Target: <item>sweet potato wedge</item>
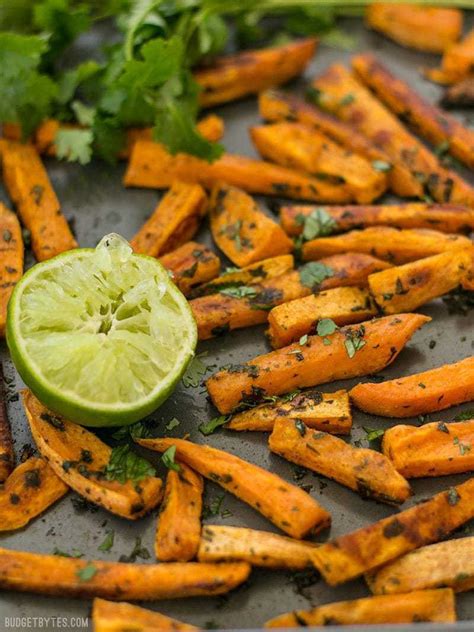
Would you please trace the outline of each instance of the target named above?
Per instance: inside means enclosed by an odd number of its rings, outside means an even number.
[[[290,392],[298,388],[310,387],[336,380],[376,373],[392,362],[417,329],[431,319],[417,314],[401,314],[396,317],[385,317],[365,322],[355,327],[349,326],[340,329],[327,338],[331,344],[326,344],[321,336],[309,336],[307,342],[303,345],[296,343],[264,355],[259,356],[242,365],[232,366],[217,372],[207,380],[206,385],[212,401],[221,414],[228,414],[243,405],[258,404],[267,396],[279,395]]]
[[[293,94],[270,90],[259,94],[259,108],[260,116],[265,120],[273,122],[282,121],[296,121],[320,131],[344,147],[370,160],[377,160],[388,161],[388,156],[351,126],[335,117],[314,107]]]
[[[365,12],[366,23],[375,30],[379,31],[402,46],[432,53],[442,53],[452,44],[457,41],[462,32],[463,20],[463,12],[455,8],[429,7],[406,3],[406,4],[376,2],[368,5]]]
[[[340,287],[321,292],[317,294],[294,300],[275,307],[270,312],[268,316],[269,327],[266,333],[271,345],[275,349],[285,346],[300,339],[304,334],[314,334],[319,320],[326,318],[330,318],[339,326],[357,323],[378,315],[378,311],[368,291],[364,288],[352,287]]]
[[[383,452],[392,462],[397,471],[407,478],[423,477],[456,474],[474,470],[474,436],[474,419],[467,421],[451,423],[437,422],[425,424],[420,427],[405,425],[397,425],[385,430],[382,446]]]
[[[282,417],[275,421],[272,433],[269,438],[269,449],[289,461],[336,481],[358,493],[361,497],[373,499],[390,504],[401,504],[411,495],[410,485],[395,468],[387,457],[374,450],[354,447],[343,440],[326,432],[310,430],[301,420],[293,420]]]
[[[234,288],[242,286],[257,284],[284,274],[294,269],[294,260],[293,255],[282,255],[258,261],[242,268],[231,268],[224,270],[223,274],[202,285],[194,291],[193,298],[199,296],[213,294],[227,288]]]
[[[69,488],[54,472],[44,459],[36,457],[31,457],[16,467],[5,482],[3,487],[0,491],[0,531],[9,531],[22,528],[61,498],[68,492]]]
[[[176,620],[157,612],[124,602],[112,602],[97,598],[93,600],[92,615],[92,620],[94,632],[123,632],[126,630],[137,632],[176,631],[190,632],[199,630],[199,628]]]
[[[367,624],[380,625],[388,623],[411,623],[415,621],[449,623],[456,621],[455,599],[452,591],[449,587],[436,590],[418,591],[400,595],[385,595],[361,598],[353,601],[346,601],[326,604],[307,611],[299,610],[279,616],[266,622],[265,628],[291,628],[303,626],[349,625]]]
[[[426,589],[435,588],[439,586],[448,587],[457,592],[463,592],[474,588],[474,557],[472,553],[474,549],[474,537],[465,537],[429,545],[413,551],[366,575],[366,580],[371,591],[375,594],[390,594],[403,593]]]
[[[256,94],[262,90],[283,84],[302,73],[314,54],[317,42],[312,38],[307,38],[279,46],[264,49],[244,51],[236,54],[218,57],[212,65],[194,71],[193,76],[201,88],[199,98],[201,106],[206,107],[213,106],[235,100],[251,94]]]
[[[437,83],[448,84],[452,84],[465,78],[471,73],[474,62],[474,28],[460,41],[455,43],[448,47],[443,56],[440,69],[430,69],[425,72],[426,76]]]
[[[318,531],[330,525],[330,514],[325,510],[310,496],[300,488],[283,480],[279,476],[229,453],[206,445],[198,445],[186,440],[169,438],[136,439],[137,443],[152,450],[163,452],[172,446],[176,446],[176,458],[183,462],[206,478],[210,479],[254,508],[291,537],[302,538],[309,533]]]
[[[228,592],[246,580],[250,572],[250,566],[245,563],[213,564],[197,563],[143,564],[122,563],[86,560],[4,549],[0,549],[0,587],[5,590],[12,590],[64,597],[90,598],[99,597],[115,600],[152,600],[199,596],[213,596]]]
[[[155,552],[157,559],[163,562],[176,561],[186,562],[193,559],[196,555],[199,545],[201,533],[201,524],[200,520],[202,507],[203,481],[202,476],[183,463],[179,463],[180,472],[169,470],[167,476],[164,496],[161,508],[155,540]]]
[[[467,248],[472,246],[471,240],[467,237],[460,235],[442,233],[438,231],[426,229],[397,229],[384,226],[375,226],[359,230],[354,230],[344,234],[318,238],[307,242],[303,247],[303,257],[305,261],[311,261],[348,251],[370,254],[376,257],[387,260],[394,264],[401,264],[449,251],[460,247]]]
[[[79,125],[67,124],[55,119],[47,119],[40,124],[30,140],[35,146],[38,152],[50,156],[56,156],[55,138],[57,133],[60,129],[80,129]],[[217,141],[222,138],[224,131],[224,121],[218,116],[213,113],[202,118],[197,124],[197,128],[202,135],[208,140],[213,141]],[[129,128],[126,133],[126,145],[119,153],[118,157],[123,159],[128,158],[132,147],[135,142],[140,139],[145,140],[153,140],[152,128]],[[22,137],[22,132],[19,124],[4,124],[2,130],[4,138],[16,141],[20,141]]]
[[[310,205],[288,205],[280,207],[280,223],[287,234],[291,236],[300,235],[303,231],[308,217],[318,220],[322,211],[332,219],[325,224],[326,234],[373,226],[389,226],[402,229],[426,228],[448,233],[469,233],[474,230],[474,210],[461,206],[446,204],[406,203],[386,205],[336,206],[325,207]]]
[[[60,210],[60,205],[52,186],[47,173],[35,148],[30,144],[23,144],[10,141],[3,141],[0,154],[2,159],[4,183],[10,197],[15,204],[19,215],[23,223],[31,232],[32,249],[38,261],[42,261],[78,246],[74,238],[67,222]]]
[[[40,452],[60,479],[85,498],[120,516],[131,519],[137,519],[155,507],[162,498],[162,482],[159,478],[149,477],[135,482],[128,480],[122,483],[117,480],[107,480],[106,469],[113,451],[95,435],[84,428],[51,412],[38,401],[30,391],[24,391],[22,395],[25,410],[33,437]]]
[[[290,419],[294,421],[300,420],[310,428],[336,434],[349,434],[352,426],[352,416],[347,391],[341,390],[331,393],[322,393],[316,390],[310,390],[296,394],[289,399],[281,398],[269,404],[264,404],[236,414],[226,425],[227,429],[238,431],[272,431],[276,421],[281,418]]]
[[[198,335],[201,340],[224,334],[230,330],[246,327],[266,322],[271,308],[277,305],[327,289],[342,286],[363,286],[367,284],[368,275],[390,265],[369,255],[346,253],[318,261],[324,266],[315,270],[323,273],[318,277],[308,273],[311,269],[303,266],[298,270],[292,271],[254,285],[247,286],[246,290],[238,292],[236,296],[220,293],[197,298],[189,302],[198,326]]]
[[[443,538],[474,516],[474,477],[464,483],[437,494],[426,501],[353,532],[339,537],[315,549],[315,564],[329,585],[334,586],[357,577],[410,551]]]
[[[350,390],[350,398],[358,408],[369,413],[389,417],[414,417],[418,415],[442,410],[474,399],[474,355],[458,362],[441,366],[424,372],[386,381],[382,383],[360,383]]]
[[[224,184],[214,186],[210,201],[210,226],[213,238],[218,246],[232,262],[241,267],[271,257],[288,254],[293,250],[293,243],[280,226],[266,215],[259,207],[252,197],[240,189]]]
[[[4,337],[5,332],[7,309],[8,301],[15,286],[23,274],[24,250],[21,229],[17,216],[4,205],[0,202],[0,338]]]
[[[369,280],[370,293],[384,314],[392,314],[407,311],[413,311],[422,305],[458,287],[463,279],[468,273],[471,267],[472,247],[450,250],[440,254],[425,258],[370,275]]]
[[[203,188],[199,185],[176,181],[160,201],[151,216],[132,239],[130,245],[136,253],[157,257],[165,254],[179,247],[191,239],[199,227],[200,222],[207,210],[207,197]]]
[[[352,65],[358,76],[379,97],[382,102],[411,126],[415,132],[419,134],[431,143],[437,146],[446,144],[449,153],[472,169],[474,165],[474,131],[465,126],[458,120],[423,98],[406,83],[395,76],[379,61],[372,54],[365,54],[352,57]],[[429,37],[433,42],[432,33]]]
[[[198,553],[198,561],[205,562],[244,561],[254,566],[302,570],[312,567],[312,554],[317,544],[293,539],[274,533],[245,528],[217,525],[204,525]]]
[[[159,258],[160,262],[173,274],[173,280],[185,296],[189,296],[196,286],[214,279],[219,273],[221,263],[219,258],[215,253],[205,246],[196,242],[191,241]]]
[[[328,110],[355,127],[372,142],[389,156],[392,167],[390,174],[390,183],[393,191],[402,197],[413,197],[424,198],[428,196],[441,203],[452,203],[474,207],[474,189],[457,174],[442,167],[438,159],[414,136],[407,131],[396,117],[387,109],[342,65],[334,64],[321,76],[313,82],[314,89],[318,91],[318,102],[321,107]]]
[[[282,196],[293,199],[332,203],[344,203],[350,201],[350,192],[343,186],[334,184],[267,162],[233,154],[225,154],[217,160],[211,163],[188,154],[171,155],[161,144],[139,139],[133,147],[124,180],[125,186],[156,188],[168,188],[176,179],[201,184],[207,188],[212,188],[216,183],[223,182],[241,188],[250,193]]]
[[[0,483],[2,483],[8,478],[14,467],[14,453],[13,442],[6,404],[6,396],[2,364],[0,362]]]
[[[379,197],[385,190],[387,186],[386,174],[375,169],[368,160],[359,155],[339,146],[320,131],[300,123],[284,122],[279,122],[267,125],[250,127],[250,135],[253,143],[262,157],[280,165],[302,171],[317,177],[327,179],[335,184],[344,183],[352,195],[353,200],[360,203],[368,203]]]

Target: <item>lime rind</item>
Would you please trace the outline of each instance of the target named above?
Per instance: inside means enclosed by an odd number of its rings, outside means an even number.
[[[24,381],[47,406],[76,422],[92,426],[115,425],[132,423],[152,412],[170,395],[193,355],[197,340],[196,325],[186,299],[171,281],[167,272],[156,259],[134,254],[127,242],[117,235],[109,235],[103,239],[96,249],[77,249],[36,265],[27,273],[16,287],[9,304],[7,331],[7,341],[15,364]]]

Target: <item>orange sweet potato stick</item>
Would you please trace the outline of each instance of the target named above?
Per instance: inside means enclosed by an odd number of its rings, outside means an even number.
[[[151,632],[152,630],[161,631],[188,632],[197,631],[201,628],[186,624],[157,612],[124,602],[113,602],[97,598],[93,600],[92,617],[94,632],[122,632],[133,624],[134,632]]]
[[[17,216],[0,202],[0,337],[5,336],[5,331],[8,301],[16,284],[20,279],[23,273],[24,255],[24,250],[21,229]]]
[[[202,244],[190,241],[163,256],[159,260],[173,275],[173,280],[186,297],[193,292],[196,287],[213,279],[219,274],[221,263],[219,257],[211,250]]]
[[[23,223],[31,231],[32,248],[37,260],[42,261],[78,246],[73,236],[66,220],[61,212],[59,202],[50,182],[48,175],[34,146],[30,144],[23,144],[10,141],[3,141],[0,150],[3,166],[3,174],[5,185]]]
[[[206,107],[212,106],[235,100],[244,96],[257,93],[270,87],[280,85],[301,74],[315,53],[317,41],[311,37],[279,46],[264,49],[243,51],[233,55],[218,57],[211,66],[195,70],[193,74],[195,79],[202,89],[199,98],[201,106]]]
[[[221,414],[228,414],[240,406],[261,403],[264,397],[283,394],[298,388],[303,388],[347,378],[370,374],[380,371],[394,360],[416,330],[429,321],[428,317],[416,314],[401,314],[395,317],[385,317],[368,321],[356,326],[343,327],[328,337],[309,336],[305,344],[300,346],[299,342],[255,358],[244,364],[220,370],[207,380],[206,385],[212,401]]]
[[[418,415],[442,410],[474,399],[474,355],[453,364],[449,364],[423,372],[379,383],[368,382],[359,384],[350,391],[351,400],[360,409],[371,414],[400,418],[407,417],[414,417]]]
[[[159,452],[164,452],[174,445],[176,458],[183,462],[206,478],[215,482],[254,508],[293,538],[302,538],[309,533],[318,531],[330,525],[330,514],[325,510],[310,496],[297,486],[288,483],[277,475],[227,452],[205,445],[198,445],[186,440],[170,438],[158,438],[154,439],[135,439],[140,445]]]
[[[464,483],[437,494],[428,500],[403,511],[324,544],[315,550],[315,563],[327,583],[333,586],[355,578],[410,551],[443,538],[469,520],[474,517],[474,477]]]
[[[160,201],[151,216],[129,243],[136,253],[157,257],[172,251],[191,239],[199,228],[200,222],[207,210],[207,197],[203,188],[199,185],[176,181]]]

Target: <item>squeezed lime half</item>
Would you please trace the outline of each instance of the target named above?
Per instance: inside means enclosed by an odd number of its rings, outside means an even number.
[[[28,271],[17,285],[9,302],[7,322],[7,340],[13,361],[23,380],[41,401],[53,410],[78,423],[91,426],[129,425],[152,412],[170,395],[193,355],[197,340],[197,328],[188,302],[172,281],[163,266],[154,258],[133,254],[129,245],[120,235],[112,234],[103,238],[95,249],[75,249],[36,265]]]

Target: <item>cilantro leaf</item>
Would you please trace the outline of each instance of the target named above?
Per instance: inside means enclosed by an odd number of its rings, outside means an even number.
[[[21,124],[23,136],[28,136],[51,111],[53,101],[57,94],[57,87],[52,79],[39,71],[42,55],[47,51],[47,45],[45,40],[39,36],[28,36],[11,33],[0,33],[0,58],[2,62],[2,71],[0,75],[0,122],[15,122]]]
[[[175,462],[176,445],[172,445],[163,453],[161,459],[164,465],[169,469],[178,472],[182,469],[179,464]]]
[[[192,387],[198,387],[209,368],[202,362],[201,358],[205,357],[205,353],[194,356],[194,357],[188,365],[184,374],[182,378],[183,385],[187,388]]]
[[[131,450],[127,443],[125,445],[114,447],[110,456],[109,461],[105,469],[105,474],[107,481],[116,480],[123,484],[129,480],[135,482],[139,481],[150,476],[155,476],[155,470],[149,462]]]
[[[115,533],[113,529],[111,529],[106,532],[105,540],[104,538],[103,542],[99,545],[98,550],[105,552],[110,551],[113,546],[114,542]]]
[[[96,567],[91,563],[90,563],[76,571],[76,575],[80,582],[85,582],[90,580],[96,575],[98,571]]]
[[[149,551],[146,547],[142,545],[141,537],[136,537],[133,549],[129,555],[121,555],[118,562],[129,563],[134,563],[138,558],[145,559],[150,559],[151,555]]]
[[[203,435],[207,436],[213,433],[218,427],[222,426],[228,422],[232,418],[228,415],[222,415],[214,418],[206,422],[201,423],[198,428]]]
[[[302,235],[304,240],[308,241],[318,237],[331,235],[337,227],[337,223],[331,215],[323,208],[317,208],[308,215],[303,217],[303,230]]]
[[[366,434],[366,439],[370,442],[374,441],[378,439],[384,435],[385,430],[379,429],[375,429],[367,427],[363,427],[363,429]]]
[[[247,286],[238,286],[236,287],[229,287],[222,289],[219,293],[232,297],[237,298],[255,298],[257,295],[257,289]]]
[[[473,419],[474,419],[474,409],[472,410],[468,410],[461,413],[454,417],[454,421],[458,422],[461,421],[467,421]]]
[[[68,161],[77,161],[81,164],[86,164],[91,160],[92,152],[93,132],[89,129],[61,129],[56,133],[55,140],[56,154],[59,159],[65,159]]]
[[[320,262],[309,262],[299,269],[300,280],[303,285],[312,289],[313,290],[317,288],[325,279],[332,277],[334,273],[333,269]]]
[[[170,431],[179,426],[180,425],[180,421],[176,418],[174,417],[165,426],[166,430]]]
[[[339,328],[336,324],[332,319],[328,318],[324,318],[319,320],[317,324],[316,331],[317,335],[324,337],[332,334]]]

